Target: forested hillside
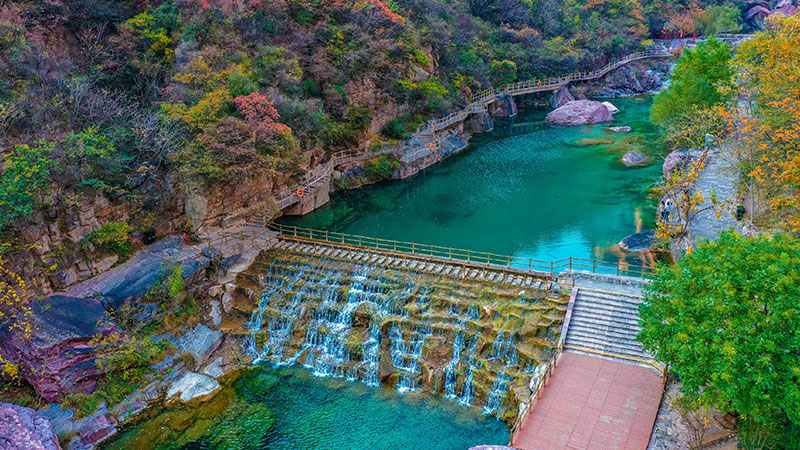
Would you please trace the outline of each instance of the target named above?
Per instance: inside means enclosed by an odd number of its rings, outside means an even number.
[[[383,141],[402,139],[426,119],[443,113],[478,90],[514,80],[592,68],[618,56],[642,49],[652,37],[741,30],[739,5],[664,0],[534,1],[522,0],[392,0],[286,1],[281,0],[79,1],[41,0],[3,3],[0,7],[0,132],[4,166],[0,181],[0,223],[4,254],[26,253],[39,238],[32,228],[19,235],[29,225],[66,224],[71,244],[41,251],[58,255],[45,269],[53,271],[80,252],[92,251],[102,239],[75,244],[100,225],[90,216],[85,227],[69,231],[90,198],[97,205],[112,202],[109,216],[130,224],[134,234],[174,232],[178,223],[164,221],[162,210],[173,211],[187,190],[243,183],[252,177],[299,176],[330,151],[367,147]]]

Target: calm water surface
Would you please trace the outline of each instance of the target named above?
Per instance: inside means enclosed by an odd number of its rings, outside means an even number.
[[[167,411],[127,431],[106,449],[127,449],[188,450],[192,449],[237,450],[405,450],[419,448],[430,450],[464,450],[479,444],[506,444],[510,435],[504,423],[492,417],[483,415],[479,407],[468,408],[449,400],[419,392],[401,395],[391,388],[374,388],[340,379],[323,379],[314,377],[306,370],[298,368],[275,368],[259,366],[247,370],[243,376],[207,403],[195,409],[179,407]]]
[[[613,124],[632,126],[633,134],[616,134],[604,129],[607,125],[576,127],[552,127],[543,122],[545,110],[523,110],[513,123],[498,123],[492,136],[477,136],[465,151],[406,181],[386,183],[336,194],[328,205],[306,216],[281,218],[281,223],[354,234],[497,253],[549,261],[569,257],[594,258],[616,261],[622,256],[615,244],[641,226],[652,229],[655,212],[647,191],[659,179],[659,164],[627,169],[619,160],[626,151],[639,151],[659,161],[662,149],[656,141],[656,131],[649,121],[650,98],[614,100],[620,111]]]

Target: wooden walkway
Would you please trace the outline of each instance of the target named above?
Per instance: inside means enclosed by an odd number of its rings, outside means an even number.
[[[513,437],[512,447],[528,450],[646,450],[656,417],[663,392],[663,379],[649,368],[598,357],[566,351],[561,355],[552,376]]]

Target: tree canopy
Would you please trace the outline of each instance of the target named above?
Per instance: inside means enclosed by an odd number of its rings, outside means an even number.
[[[687,113],[712,107],[722,103],[731,98],[734,88],[734,73],[730,65],[732,56],[729,46],[713,37],[707,41],[698,44],[696,48],[686,50],[678,60],[669,86],[655,97],[651,111],[651,119],[657,125],[662,125],[675,118]]]
[[[800,232],[800,45],[800,16],[785,17],[780,14],[769,20],[769,30],[757,34],[750,40],[742,44],[734,60],[734,64],[745,81],[743,94],[752,100],[752,109],[735,116],[735,123],[741,126],[739,135],[755,152],[755,169],[751,174],[759,183],[762,193],[778,216],[778,223],[792,232]]]
[[[642,330],[638,338],[656,359],[669,364],[671,372],[679,378],[685,395],[694,404],[738,412],[745,422],[798,426],[800,422],[800,306],[800,240],[786,235],[743,237],[733,232],[725,232],[717,241],[704,243],[673,266],[662,268],[646,292],[640,311]]]

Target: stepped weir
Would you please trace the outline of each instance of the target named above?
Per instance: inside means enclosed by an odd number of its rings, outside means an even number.
[[[599,261],[526,262],[510,257],[362,237],[272,224],[268,247],[237,279],[233,307],[248,318],[242,333],[246,349],[259,362],[304,366],[316,376],[340,378],[373,386],[390,386],[402,393],[421,390],[474,406],[509,423],[513,437],[534,406],[561,354],[566,351],[601,356],[654,369],[661,378],[661,370],[635,342],[637,300],[631,296],[621,297],[578,287],[570,267],[609,272]],[[616,274],[631,272],[649,275],[652,267],[616,267]],[[594,303],[602,306],[593,315]]]

